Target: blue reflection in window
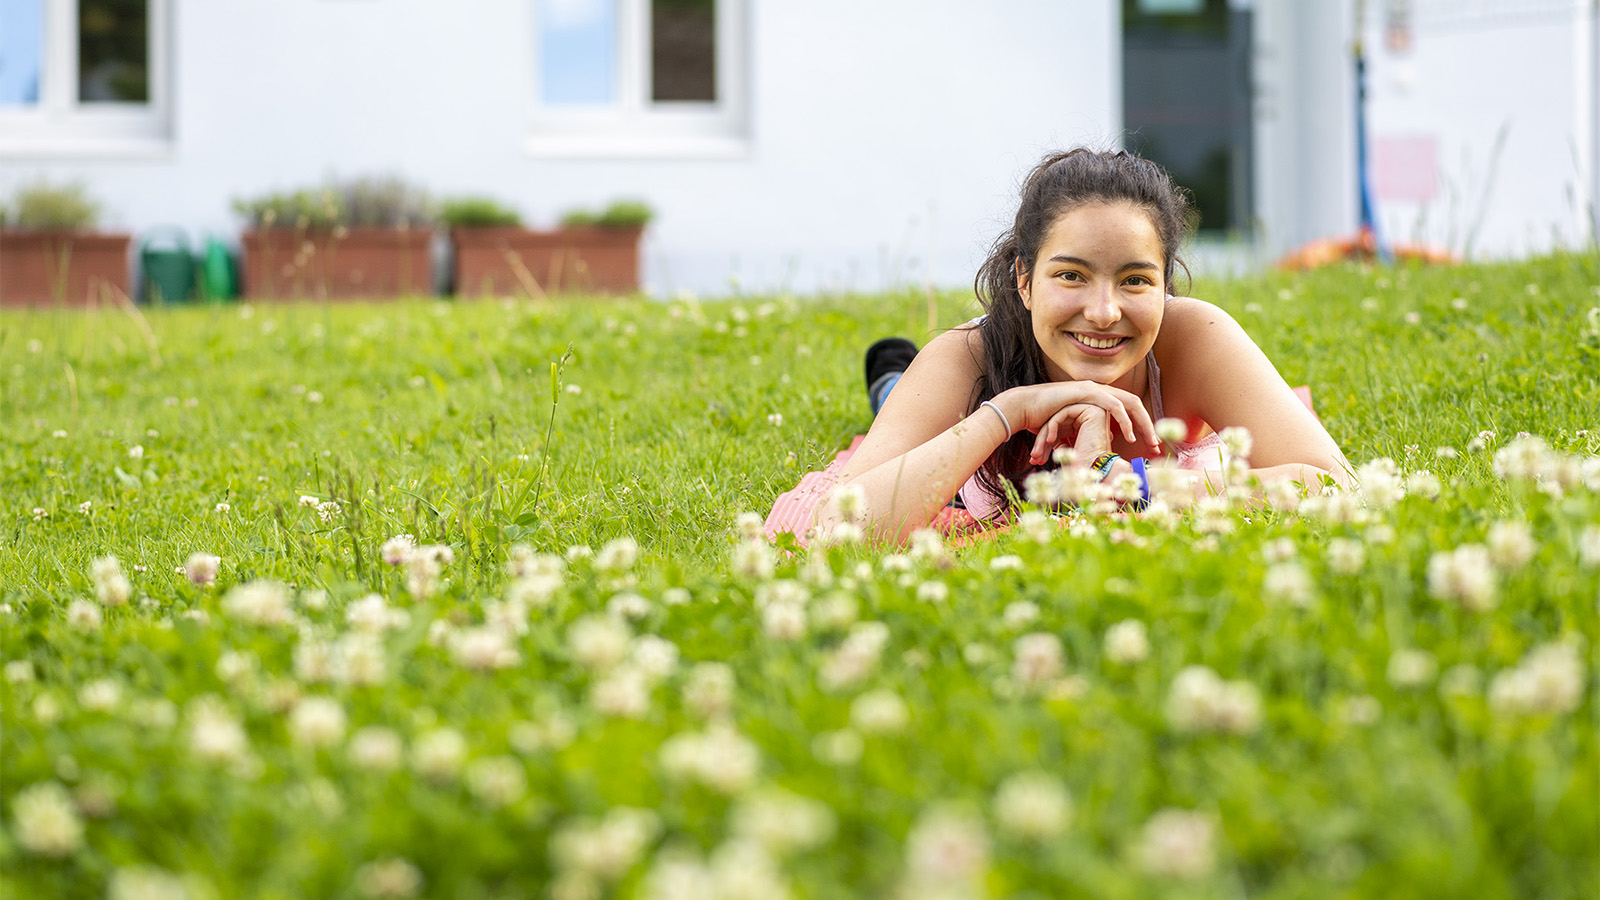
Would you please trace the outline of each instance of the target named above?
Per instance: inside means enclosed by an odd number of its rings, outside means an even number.
[[[38,103],[43,41],[42,17],[44,0],[0,0],[0,106],[15,106],[34,105]]]
[[[617,0],[539,0],[537,11],[539,66],[542,100],[550,105],[607,105],[617,101]]]

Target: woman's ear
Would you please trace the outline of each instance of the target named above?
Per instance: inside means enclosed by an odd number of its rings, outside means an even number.
[[[1025,308],[1031,311],[1030,285],[1028,275],[1024,269],[1020,257],[1014,259],[1013,266],[1017,289]]]

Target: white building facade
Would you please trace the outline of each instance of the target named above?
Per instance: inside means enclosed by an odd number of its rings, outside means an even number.
[[[1207,201],[1196,269],[1261,265],[1304,240],[1353,232],[1359,219],[1352,52],[1358,17],[1353,0],[985,0],[192,0],[0,0],[0,199],[33,180],[82,181],[102,206],[105,225],[135,232],[176,224],[195,236],[238,234],[233,199],[357,176],[400,176],[439,197],[493,195],[535,225],[552,225],[564,210],[640,197],[657,211],[644,243],[644,280],[649,293],[872,291],[909,285],[967,285],[990,242],[1006,227],[1020,177],[1046,149],[1079,144],[1135,147],[1168,164]],[[1371,0],[1363,21],[1370,76],[1369,127],[1380,222],[1386,235],[1491,257],[1593,245],[1600,202],[1599,19],[1596,0]]]

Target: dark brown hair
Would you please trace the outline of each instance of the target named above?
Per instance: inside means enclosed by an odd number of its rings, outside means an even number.
[[[1009,388],[1049,381],[1044,356],[1033,334],[1031,318],[1017,287],[1019,269],[1029,278],[1044,239],[1060,216],[1089,203],[1130,203],[1146,213],[1160,240],[1163,254],[1163,286],[1170,292],[1175,269],[1183,265],[1176,253],[1195,225],[1186,190],[1173,184],[1167,172],[1158,165],[1127,153],[1078,148],[1046,156],[1026,177],[1013,226],[997,239],[975,278],[975,292],[987,315],[979,326],[984,354],[984,373],[975,384],[968,412]],[[1035,436],[1019,432],[995,451],[977,472],[978,483],[1001,501],[1002,510],[1009,507],[1008,489],[1020,493],[1019,483],[1029,469],[1028,457]]]

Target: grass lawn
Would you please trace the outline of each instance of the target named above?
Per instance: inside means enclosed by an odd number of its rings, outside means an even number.
[[[966,547],[843,547],[795,553],[740,539],[740,524],[868,427],[859,356],[871,339],[896,332],[920,341],[976,313],[969,296],[750,297],[727,302],[439,302],[0,313],[0,651],[0,896],[22,898],[999,897],[1593,897],[1600,883],[1600,265],[1592,252],[1512,264],[1430,269],[1344,269],[1194,285],[1237,317],[1293,384],[1310,384],[1322,420],[1363,475],[1364,492],[1291,508],[1209,508],[1175,516],[1048,519]]]

